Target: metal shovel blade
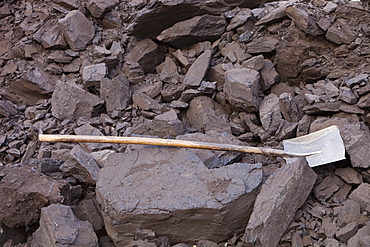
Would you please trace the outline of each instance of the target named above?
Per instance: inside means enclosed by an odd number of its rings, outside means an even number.
[[[324,129],[311,133],[307,135],[283,141],[284,150],[288,152],[302,153],[317,152],[319,153],[309,156],[307,156],[306,159],[310,167],[314,167],[341,160],[345,159],[345,149],[344,144],[337,126],[333,125]],[[286,161],[291,162],[293,158],[287,158]]]

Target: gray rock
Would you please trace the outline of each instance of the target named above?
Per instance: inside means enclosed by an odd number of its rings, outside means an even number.
[[[264,66],[265,59],[264,59],[263,55],[257,55],[259,56],[254,56],[251,58],[243,62],[242,65],[243,67],[255,70],[261,70]]]
[[[328,29],[325,36],[328,40],[333,42],[337,44],[349,44],[356,39],[356,36],[351,29],[350,25],[343,19],[337,19]]]
[[[77,51],[85,49],[86,45],[91,41],[95,34],[95,29],[91,21],[86,18],[84,14],[77,10],[72,10],[63,18],[58,21],[59,26],[63,34],[69,45],[72,50]]]
[[[226,28],[226,31],[230,31],[235,28],[242,25],[248,21],[252,16],[252,12],[250,9],[246,8],[241,8],[236,14],[230,21]]]
[[[353,222],[349,223],[345,226],[341,228],[335,233],[335,237],[339,240],[344,243],[347,243],[349,239],[355,235],[358,229],[358,223],[356,222]]]
[[[298,27],[305,32],[313,36],[318,36],[324,33],[324,31],[317,25],[316,21],[316,17],[313,11],[309,10],[306,4],[295,4],[295,5],[289,6],[285,10],[287,15],[294,20]]]
[[[100,64],[95,64],[83,67],[82,72],[82,77],[84,81],[85,82],[90,83],[99,82],[107,75],[108,71],[108,69],[105,63],[98,63]]]
[[[296,102],[294,101],[291,93],[281,93],[279,97],[279,102],[281,114],[283,115],[284,119],[290,122],[297,122],[301,120],[300,111],[299,113],[299,108]]]
[[[277,246],[281,237],[287,229],[293,218],[297,209],[301,207],[306,200],[312,189],[315,183],[317,175],[308,165],[304,159],[296,159],[294,162],[285,164],[269,177],[263,185],[254,205],[254,209],[247,226],[243,238],[244,246]]]
[[[81,220],[85,221],[89,221],[92,225],[95,231],[101,230],[104,226],[103,216],[102,216],[95,198],[88,198],[80,201],[77,206],[73,209],[73,213]]]
[[[368,183],[361,183],[359,187],[352,192],[349,196],[350,199],[359,203],[361,208],[361,210],[366,210],[369,214],[370,210],[370,184]]]
[[[67,182],[63,180],[58,180],[58,181],[44,175],[37,173],[30,168],[22,167],[7,167],[1,171],[5,174],[0,182],[0,198],[2,207],[0,207],[0,221],[4,223],[7,226],[12,228],[22,226],[30,225],[37,222],[39,220],[41,208],[42,208],[52,203],[63,202],[68,203],[70,197],[69,192],[69,187]]]
[[[248,112],[254,112],[257,110],[259,102],[258,98],[259,82],[260,77],[259,72],[251,69],[244,68],[240,69],[231,69],[225,72],[225,79],[224,90],[226,98],[234,107]]]
[[[349,167],[345,167],[347,168],[338,168],[335,170],[335,174],[340,177],[347,183],[354,185],[355,184],[361,184],[363,181],[363,179],[360,173],[355,170],[356,169]]]
[[[197,155],[186,149],[153,147],[148,147],[138,150],[109,156],[107,163],[99,174],[97,186],[97,201],[101,205],[107,231],[116,245],[124,245],[132,241],[137,229],[150,229],[158,235],[170,237],[171,243],[193,243],[202,239],[218,242],[225,240],[234,232],[243,231],[249,217],[256,194],[262,179],[262,171],[259,169],[260,165],[251,165],[239,163],[215,169],[207,169]]]
[[[274,65],[269,59],[265,59],[263,65],[262,69],[260,69],[260,73],[262,78],[263,79],[261,84],[262,88],[262,90],[266,90],[270,88],[272,85],[278,82],[279,82],[279,75],[276,71]]]
[[[351,89],[346,87],[340,87],[340,95],[339,99],[348,104],[353,105],[351,104],[356,104],[358,100]]]
[[[262,2],[257,0],[252,2],[248,0],[229,1],[227,2],[219,0],[209,0],[205,1],[201,0],[188,0],[176,2],[170,1],[170,2],[161,0],[155,4],[148,5],[144,8],[136,13],[135,14],[135,21],[128,27],[129,35],[155,38],[158,35],[164,30],[172,26],[178,22],[190,19],[196,16],[200,16],[205,14],[216,15],[220,15],[225,12],[236,7],[253,8],[258,6]]]
[[[87,4],[87,8],[92,15],[97,18],[101,18],[103,15],[104,14],[114,7],[118,2],[117,0],[89,0]]]
[[[270,95],[265,96],[263,100],[261,102],[259,106],[259,113],[261,122],[263,127],[270,135],[275,133],[279,126],[281,121],[282,117],[280,109],[279,99],[277,95],[273,94],[268,94]]]
[[[119,111],[123,110],[128,107],[132,100],[131,98],[132,94],[127,77],[123,76],[119,76],[112,79],[105,78],[101,80],[100,85],[100,97],[104,100],[106,104],[106,108],[108,112],[112,112],[116,110]]]
[[[201,132],[206,132],[211,130],[215,130],[221,133],[224,132],[231,133],[231,129],[227,120],[227,115],[222,106],[210,98],[205,96],[200,96],[191,100],[189,107],[186,113],[186,115],[189,120],[190,125],[194,128]]]
[[[161,71],[159,77],[161,81],[169,83],[178,83],[180,76],[178,72],[178,68],[172,58],[168,57],[166,57],[164,62],[162,65]]]
[[[363,244],[360,242],[363,240],[363,242],[368,243],[368,240],[363,239],[369,235],[370,230],[370,226],[369,221],[367,224],[360,228],[354,236],[348,240],[347,245],[348,246],[358,246],[363,247],[359,244]],[[365,246],[367,245],[362,245]]]
[[[279,42],[279,40],[275,39],[276,38],[265,36],[264,36],[254,39],[246,45],[247,47],[247,52],[252,54],[259,53],[268,53],[274,51]]]
[[[142,110],[147,111],[151,111],[155,113],[160,114],[161,113],[162,105],[147,95],[143,93],[137,91],[133,93],[132,98],[134,106],[135,106]]]
[[[212,51],[210,50],[206,50],[205,52],[200,55],[190,67],[185,75],[184,81],[183,81],[187,86],[192,87],[198,87],[203,79],[208,69],[210,60],[211,59]]]
[[[140,65],[143,70],[144,73],[153,73],[155,70],[157,65],[159,65],[163,60],[163,53],[161,49],[156,43],[149,39],[144,39],[136,43],[132,49],[128,51],[128,53],[125,58],[127,62],[135,64],[136,63]]]
[[[279,7],[272,10],[255,23],[255,25],[264,25],[269,24],[280,21],[287,17],[286,11],[285,10],[287,6],[288,5],[284,4],[283,5]]]
[[[42,209],[41,212],[40,227],[33,234],[33,238],[31,244],[32,247],[55,246],[77,246],[96,247],[100,246],[98,242],[98,238],[94,231],[90,222],[79,220],[73,213],[71,207],[57,204],[53,204]]]
[[[343,227],[348,224],[352,222],[356,222],[359,219],[360,215],[360,205],[358,202],[350,200],[348,200],[344,202],[338,215],[338,219],[337,223],[338,227]]]
[[[67,46],[67,42],[63,35],[59,26],[54,23],[50,20],[48,20],[33,36],[33,38],[37,41],[42,44],[42,45],[45,49],[52,48],[58,49],[59,48],[63,48]]]
[[[198,149],[191,150],[199,156],[199,157],[208,168],[215,168],[227,165],[239,159],[242,155],[242,153],[236,152],[219,151]],[[209,130],[206,134],[198,133],[187,134],[178,136],[176,139],[182,140],[206,142],[215,143],[229,144],[236,145],[243,145],[243,143],[230,134],[226,133],[221,134],[213,130]]]
[[[232,42],[227,44],[222,48],[220,52],[226,58],[232,63],[240,63],[251,57],[251,55],[245,51],[245,48],[242,48],[240,44],[236,42]]]
[[[328,176],[323,179],[318,185],[316,185],[313,191],[316,198],[320,200],[321,201],[325,201],[328,199],[337,191],[342,187],[344,183],[341,179],[334,175],[330,176]]]
[[[157,116],[153,118],[151,130],[152,129],[151,133],[156,136],[163,137],[175,137],[184,133],[185,131],[184,127],[181,121],[179,120],[175,110],[171,110]]]
[[[99,136],[103,136],[103,133],[98,129],[94,127],[88,123],[85,124],[73,130],[76,135],[84,135]],[[91,153],[91,152],[98,151],[104,149],[108,149],[112,147],[112,144],[106,143],[80,143],[81,146],[85,148],[84,149]]]
[[[9,101],[0,100],[0,115],[6,117],[10,117],[14,116],[17,112],[15,105],[13,104]]]
[[[213,41],[219,38],[225,30],[226,24],[226,19],[222,16],[204,15],[202,16],[197,16],[187,20],[179,22],[170,27],[159,34],[156,39],[160,41],[169,43],[176,47],[182,47],[208,40],[209,41]]]
[[[101,109],[104,103],[102,99],[84,90],[72,82],[68,82],[58,81],[55,87],[52,97],[51,101],[52,107],[52,115],[57,118],[61,120],[76,120],[81,117],[85,117],[89,118],[93,117],[97,115]]]
[[[78,144],[70,151],[70,158],[65,162],[63,164],[60,168],[66,176],[71,176],[75,178],[81,182],[90,185],[95,185],[100,168],[90,154],[88,153],[82,148]]]
[[[357,105],[361,108],[366,108],[370,106],[370,93],[366,94],[362,96],[361,97],[357,103]]]

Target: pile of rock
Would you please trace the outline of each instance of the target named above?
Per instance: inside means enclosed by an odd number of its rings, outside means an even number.
[[[212,0],[156,1],[94,0],[83,1],[65,0],[37,2],[30,0],[21,2],[0,3],[0,32],[4,38],[0,43],[0,195],[0,245],[10,246],[27,242],[32,246],[73,245],[78,246],[163,246],[193,244],[212,247],[218,243],[240,246],[369,246],[370,242],[370,162],[370,112],[370,69],[368,58],[370,9],[366,2],[354,1],[333,2],[321,0],[264,2],[240,0],[230,1]],[[302,159],[287,164],[279,158],[228,152],[149,147],[115,144],[97,144],[37,143],[37,133],[77,134],[122,136],[139,135],[244,145],[281,147],[281,140],[303,135],[331,125],[339,126],[348,156],[347,160],[312,169]]]

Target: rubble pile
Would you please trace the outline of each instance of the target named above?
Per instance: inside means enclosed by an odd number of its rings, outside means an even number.
[[[7,246],[238,246],[370,246],[370,51],[370,6],[364,1],[289,0],[276,2],[237,0],[178,1],[74,0],[42,1],[26,0],[0,3],[0,99],[0,246]],[[283,140],[305,135],[332,125],[338,125],[346,150],[346,160],[311,168],[303,158],[288,163],[281,158],[232,152],[106,143],[42,143],[37,141],[38,133],[108,136],[141,136],[280,148]]]

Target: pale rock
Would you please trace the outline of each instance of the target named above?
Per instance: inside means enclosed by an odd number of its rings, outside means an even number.
[[[184,81],[185,85],[186,85],[190,87],[195,87],[199,86],[204,77],[205,76],[208,69],[212,53],[212,51],[210,50],[206,50],[205,52],[200,55],[190,67],[185,75]]]
[[[87,44],[91,41],[95,34],[95,28],[92,23],[92,22],[87,19],[84,14],[77,10],[72,10],[63,18],[58,21],[59,26],[61,30],[71,49],[75,51],[84,50]]]
[[[107,75],[108,69],[105,63],[98,63],[100,64],[95,64],[87,66],[84,67],[82,71],[82,77],[85,82],[91,83],[95,82],[99,82]]]
[[[56,246],[83,246],[96,247],[100,246],[98,242],[98,238],[90,222],[79,220],[73,213],[71,207],[58,204],[53,204],[42,209],[41,212],[40,226],[33,234],[33,238],[31,242],[31,247]]]

